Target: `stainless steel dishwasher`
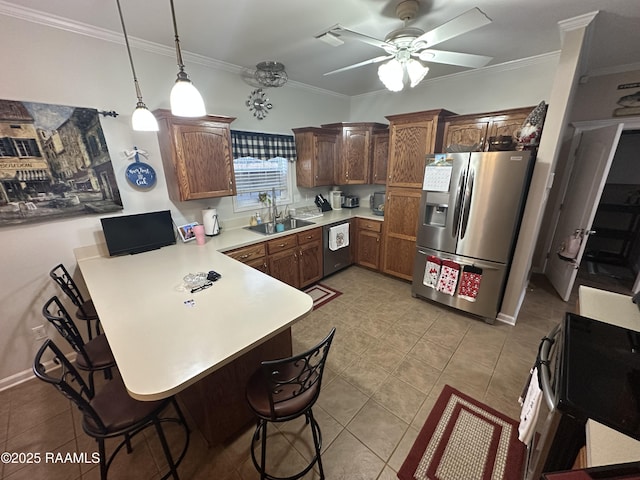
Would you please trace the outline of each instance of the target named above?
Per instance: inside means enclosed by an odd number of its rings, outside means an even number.
[[[323,226],[323,260],[324,276],[327,276],[349,266],[351,263],[351,238],[352,234],[350,226],[350,221],[346,220],[330,224]],[[330,249],[330,237],[332,233],[331,228],[347,224],[347,237],[342,239],[343,243],[346,239],[347,244],[335,250]]]

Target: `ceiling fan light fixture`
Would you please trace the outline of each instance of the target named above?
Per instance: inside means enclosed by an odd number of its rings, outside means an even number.
[[[389,61],[380,65],[378,68],[378,76],[387,89],[393,92],[398,92],[402,90],[404,86],[403,83],[404,72],[403,65],[396,59],[394,58]]]
[[[192,117],[205,116],[206,110],[202,96],[192,83],[184,69],[184,64],[181,52],[177,27],[174,4],[173,0],[170,0],[171,11],[175,37],[175,43],[177,62],[179,69],[176,81],[170,93],[170,102],[172,114],[177,116]]]
[[[423,65],[415,59],[411,59],[406,62],[406,69],[409,77],[410,83],[411,88],[415,87],[422,81],[429,71],[429,67]]]

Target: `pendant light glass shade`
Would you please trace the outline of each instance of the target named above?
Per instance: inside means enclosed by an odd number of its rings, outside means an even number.
[[[132,123],[132,127],[134,131],[158,131],[159,127],[156,119],[153,114],[149,111],[144,103],[139,102],[137,106],[132,115],[131,121]]]
[[[133,131],[158,131],[159,127],[157,121],[151,112],[147,108],[143,101],[132,58],[130,47],[119,0],[116,0],[126,46],[132,72],[134,81],[134,85],[138,101],[131,119]]]
[[[206,115],[206,110],[202,96],[190,80],[184,69],[184,65],[181,53],[174,6],[173,0],[170,0],[175,39],[176,54],[179,71],[177,75],[177,79],[172,89],[170,96],[170,104],[172,114],[177,116],[192,117],[197,117]]]

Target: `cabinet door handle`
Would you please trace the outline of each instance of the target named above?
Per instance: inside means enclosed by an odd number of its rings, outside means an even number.
[[[302,248],[299,253],[300,257],[304,255],[303,254]]]

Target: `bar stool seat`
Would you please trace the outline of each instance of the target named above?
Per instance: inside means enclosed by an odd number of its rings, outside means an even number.
[[[293,480],[303,477],[317,464],[321,480],[325,478],[321,460],[322,439],[319,425],[313,415],[312,408],[320,394],[322,377],[327,356],[335,333],[335,327],[324,340],[308,351],[288,358],[262,362],[260,367],[249,379],[246,389],[246,398],[250,408],[257,417],[257,426],[252,439],[251,456],[254,466],[259,473],[261,479],[278,480]],[[266,472],[267,436],[267,423],[272,422],[285,422],[305,415],[306,425],[310,426],[315,451],[315,455],[303,470],[289,477],[276,477]],[[256,457],[255,448],[260,437],[262,449],[260,463]]]

